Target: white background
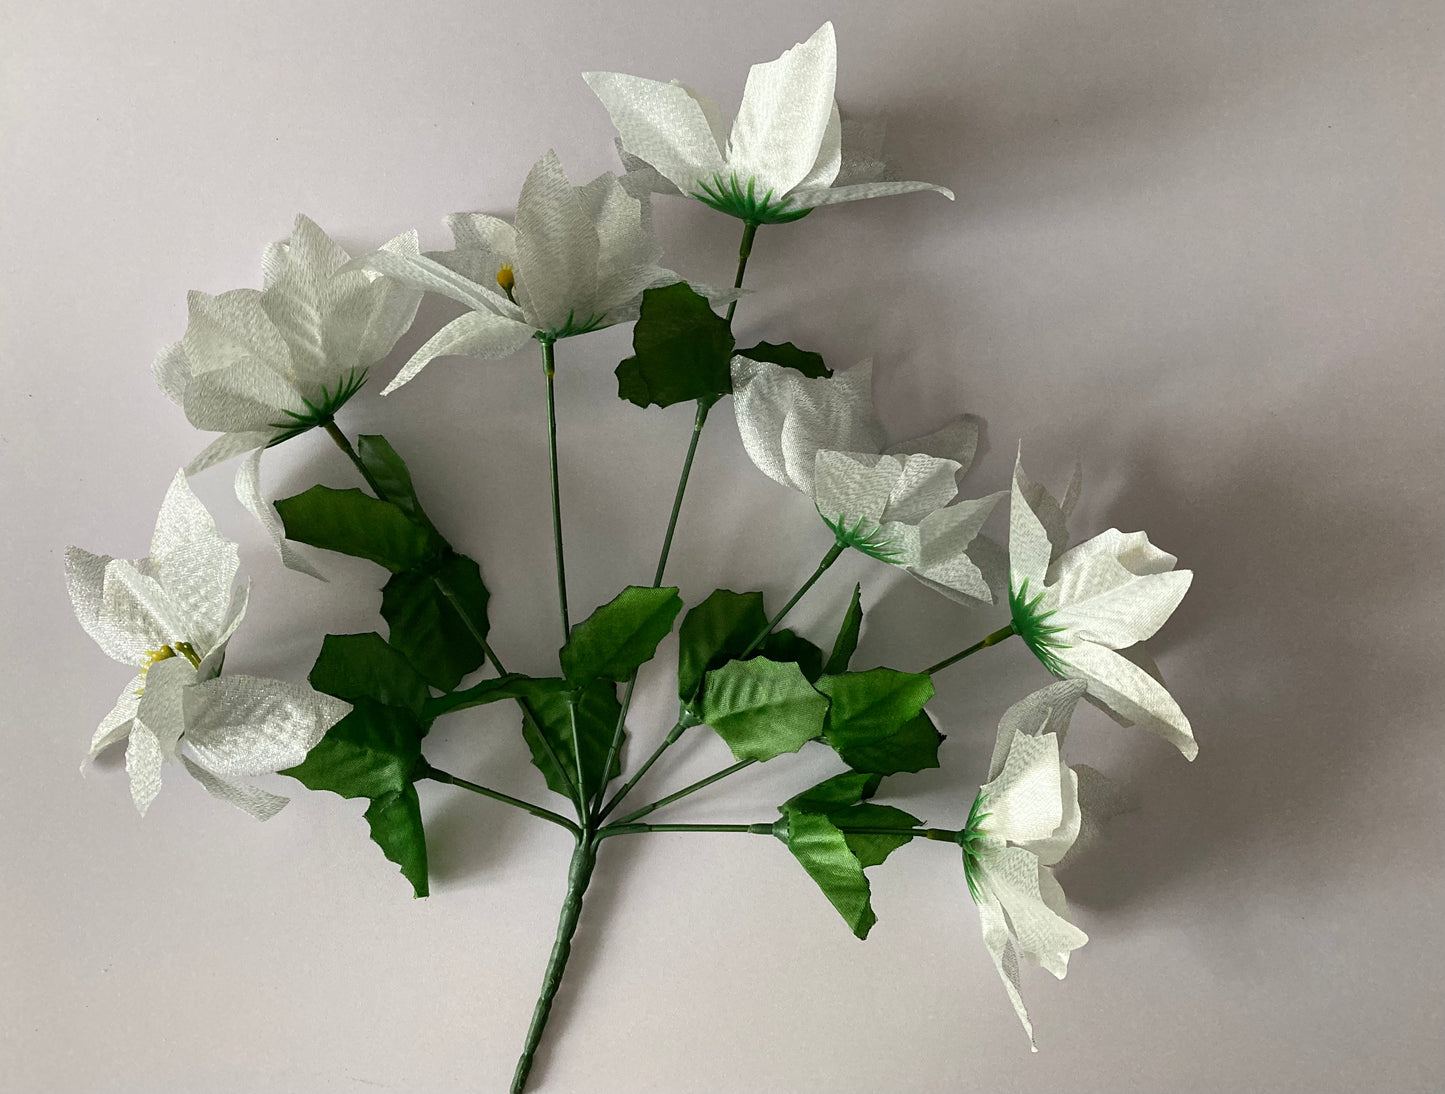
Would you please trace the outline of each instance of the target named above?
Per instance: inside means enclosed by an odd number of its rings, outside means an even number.
[[[447,245],[440,217],[467,208],[509,215],[526,168],[552,146],[578,183],[614,165],[610,122],[577,74],[603,68],[688,81],[735,104],[747,68],[836,19],[843,107],[882,114],[904,175],[952,185],[957,203],[924,194],[840,207],[758,235],[738,337],[798,341],[840,367],[874,354],[881,415],[900,438],[970,410],[989,419],[991,448],[964,484],[973,495],[1004,486],[1019,441],[1034,476],[1060,486],[1077,454],[1087,478],[1076,534],[1141,527],[1195,571],[1194,589],[1153,647],[1202,744],[1198,762],[1085,711],[1070,751],[1133,786],[1145,804],[1061,877],[1090,941],[1061,984],[1034,970],[1024,983],[1042,1051],[1031,1057],[983,947],[955,851],[916,843],[873,872],[879,926],[860,944],[782,847],[754,836],[649,836],[607,842],[536,1076],[538,1091],[1427,1090],[1442,1084],[1442,405],[1440,12],[1432,3],[993,2],[869,3],[43,3],[9,0],[0,16],[0,521],[4,778],[0,820],[0,1087],[7,1091],[498,1091],[510,1077],[551,941],[569,847],[559,830],[448,787],[423,786],[433,896],[418,902],[367,838],[361,802],[305,792],[266,826],[214,801],[177,770],[145,820],[136,817],[115,755],[84,780],[76,770],[93,727],[128,678],[74,624],[61,579],[64,545],[140,556],[168,479],[204,442],[152,385],[149,361],[185,328],[185,291],[258,284],[260,251],[304,210],[354,251],[418,226],[428,247]],[[395,396],[357,398],[341,419],[348,432],[384,431],[407,458],[443,531],[482,561],[494,594],[494,641],[511,668],[545,674],[556,652],[541,373],[531,353],[503,362],[440,361]],[[690,421],[690,407],[642,411],[617,401],[611,370],[630,345],[626,328],[560,345],[559,394],[574,617],[650,574]],[[807,503],[753,470],[723,402],[706,432],[670,573],[692,604],[718,585],[787,595],[829,544]],[[256,586],[227,668],[302,680],[325,632],[378,627],[375,567],[330,559],[330,585],[283,571],[233,498],[228,467],[196,478]],[[963,821],[1003,707],[1047,678],[1016,642],[943,674],[934,710],[948,735],[942,771],[893,780],[890,799],[940,825]],[[920,668],[999,626],[855,555],[803,602],[793,621],[826,642],[856,579],[871,612],[859,663]],[[546,795],[506,709],[447,719],[427,743],[435,762],[536,799]],[[752,822],[833,767],[814,747],[708,790],[656,819]],[[730,277],[739,225],[698,205],[660,199],[657,219],[671,266],[712,282]],[[352,484],[351,468],[315,434],[268,455],[268,492]],[[695,730],[642,787],[654,797],[727,762],[721,743]],[[672,723],[670,642],[635,706],[633,761]],[[433,301],[384,374],[451,312]]]

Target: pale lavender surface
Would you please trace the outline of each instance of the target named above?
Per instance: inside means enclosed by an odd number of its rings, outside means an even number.
[[[0,1090],[276,1091],[499,1090],[511,1074],[553,931],[568,847],[555,829],[439,785],[422,788],[434,869],[433,898],[417,903],[365,835],[361,803],[308,793],[261,826],[177,775],[142,822],[113,760],[83,781],[76,770],[92,728],[126,679],[71,619],[61,574],[64,545],[142,555],[166,482],[203,443],[151,383],[150,358],[184,329],[184,291],[258,284],[260,250],[304,210],[354,249],[418,226],[430,247],[446,243],[440,217],[463,208],[507,213],[529,164],[553,146],[577,182],[613,165],[609,122],[577,74],[599,67],[688,80],[734,102],[747,67],[836,19],[843,105],[882,110],[906,175],[953,186],[956,205],[929,194],[841,207],[759,235],[739,335],[798,340],[840,365],[874,354],[884,421],[903,437],[966,409],[988,417],[993,447],[967,482],[1000,489],[1021,437],[1034,475],[1061,484],[1076,453],[1087,471],[1078,531],[1142,527],[1196,571],[1195,587],[1156,648],[1202,745],[1192,767],[1164,744],[1085,713],[1069,749],[1138,789],[1146,806],[1061,877],[1090,941],[1063,982],[1025,978],[1042,1052],[1031,1057],[984,950],[956,857],[940,845],[911,846],[874,873],[879,926],[859,944],[782,847],[749,835],[649,837],[608,842],[536,1077],[538,1091],[1429,1090],[1445,1082],[1442,1042],[1442,406],[1440,13],[1427,2],[764,4],[389,4],[12,3],[0,15],[0,466],[6,794],[0,800]],[[505,363],[440,362],[395,396],[359,400],[343,417],[348,431],[383,430],[408,457],[443,527],[487,566],[498,647],[518,670],[544,672],[555,647],[539,367],[527,355]],[[649,575],[690,419],[687,408],[642,412],[616,401],[611,369],[629,346],[625,329],[559,347],[565,501],[576,614]],[[671,573],[692,602],[715,586],[790,591],[828,544],[807,504],[748,465],[724,404],[706,434]],[[330,586],[282,571],[230,493],[229,468],[195,480],[257,580],[251,617],[233,645],[233,669],[302,679],[324,632],[374,628],[374,567],[340,563]],[[1004,706],[1046,679],[1021,648],[1003,646],[941,678],[945,770],[897,782],[905,805],[939,825],[962,821]],[[861,658],[917,668],[998,626],[860,558],[838,567],[796,617],[823,635],[857,576],[875,608]],[[535,797],[545,794],[505,711],[444,721],[433,734],[439,763]],[[738,226],[697,206],[658,202],[669,265],[716,282],[730,276]],[[758,820],[825,767],[820,753],[697,796],[669,819]],[[268,490],[351,484],[351,469],[316,435],[271,453]],[[647,787],[659,792],[720,766],[726,751],[699,731]],[[644,750],[670,721],[669,647],[634,709]]]

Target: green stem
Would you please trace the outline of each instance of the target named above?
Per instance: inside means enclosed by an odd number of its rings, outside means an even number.
[[[456,786],[510,805],[565,828],[578,837],[582,830],[571,821],[560,815],[543,807],[461,778],[433,767],[422,760],[415,774],[419,778],[424,778]]]
[[[666,750],[674,744],[688,728],[699,723],[686,717],[681,718],[650,756],[598,813],[596,819],[600,824],[613,810],[631,791]]]
[[[653,587],[660,587],[664,574],[700,437],[707,419],[708,413],[719,397],[712,396],[697,400],[693,430],[676,489],[673,504],[662,547],[654,574]]]
[[[568,610],[560,499],[557,446],[557,431],[554,384],[555,366],[553,340],[543,339],[541,343],[546,384],[553,535],[559,606],[564,644],[570,636],[570,626]]]
[[[325,422],[324,429],[335,443],[351,461],[369,487],[377,497],[383,500],[387,500],[384,491],[376,481],[365,464],[360,458],[349,439],[332,420]]]
[[[567,889],[560,913],[556,937],[544,975],[542,986],[527,1033],[524,1048],[518,1061],[510,1089],[511,1094],[522,1094],[571,951],[571,945],[582,909],[583,897],[592,875],[596,857],[596,844],[590,834],[584,833],[578,836],[569,867]]]
[[[781,621],[841,555],[847,546],[840,542],[835,542],[820,562],[814,572],[800,587],[789,601],[768,622],[763,631],[758,634],[747,648],[736,659],[744,659],[761,645]]]
[[[628,824],[662,807],[681,799],[757,762],[751,758],[736,763],[663,798],[644,806],[616,822],[619,826]]]
[[[973,645],[943,660],[927,669],[923,670],[924,675],[932,675],[981,650],[997,644],[1017,633],[1012,623],[992,633]]]
[[[735,290],[740,288],[743,282],[745,271],[759,223],[751,221],[745,221],[744,231],[739,249],[739,256],[734,285]],[[726,315],[726,320],[731,324],[738,302],[735,298],[729,305]]]
[[[723,824],[668,824],[660,825],[638,824],[624,824],[607,825],[597,833],[598,841],[612,836],[656,832],[730,832],[775,835],[774,823],[744,824],[729,825]]]

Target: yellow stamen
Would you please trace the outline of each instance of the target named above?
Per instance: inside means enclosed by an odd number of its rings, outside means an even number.
[[[193,668],[199,668],[200,660],[193,647],[189,642],[179,641],[171,644],[164,645],[157,649],[146,651],[139,675],[144,679],[148,673],[149,668],[159,662],[178,656],[184,656],[191,664]],[[144,690],[144,682],[136,693],[141,694]]]
[[[500,268],[496,276],[496,280],[498,284],[510,298],[515,284],[515,273],[512,264],[503,264]]]

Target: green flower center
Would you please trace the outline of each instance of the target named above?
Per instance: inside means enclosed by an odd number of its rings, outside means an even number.
[[[981,790],[976,797],[971,807],[967,822],[957,838],[962,851],[965,874],[970,893],[976,904],[981,900],[978,885],[978,876],[980,845],[986,836],[979,830],[981,824],[992,815],[981,811],[987,800],[987,795]]]
[[[366,383],[368,376],[366,369],[353,368],[347,374],[337,377],[335,391],[331,390],[329,385],[323,385],[319,397],[314,402],[302,396],[301,400],[306,409],[302,412],[281,409],[288,421],[272,423],[272,427],[283,432],[268,443],[267,447],[273,446],[318,426],[323,427],[333,421],[335,413]]]
[[[793,200],[787,196],[775,201],[771,187],[760,198],[756,193],[756,180],[749,177],[745,189],[734,172],[726,182],[720,174],[714,174],[711,182],[698,180],[699,190],[694,190],[691,196],[716,210],[754,224],[774,224],[795,221],[810,213],[811,209],[789,208]]]
[[[1010,582],[1009,602],[1014,630],[1023,640],[1044,666],[1053,674],[1061,677],[1065,675],[1065,662],[1058,656],[1058,651],[1068,649],[1069,645],[1058,638],[1066,628],[1048,622],[1056,614],[1055,610],[1042,611],[1038,608],[1044,596],[1043,592],[1030,599],[1028,578],[1016,590]]]
[[[835,520],[823,515],[820,511],[823,521],[834,532],[836,543],[845,548],[851,548],[887,564],[897,564],[901,553],[891,548],[892,540],[883,533],[880,523],[860,517],[850,525],[846,514],[840,514]]]

